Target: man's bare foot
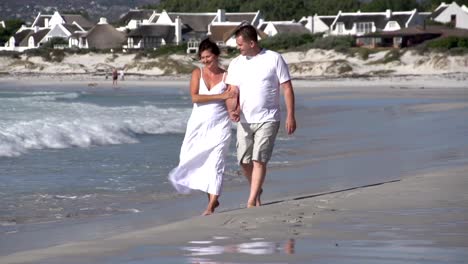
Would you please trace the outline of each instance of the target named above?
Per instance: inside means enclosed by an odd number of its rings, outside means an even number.
[[[263,192],[263,188],[262,190],[261,188],[258,194],[256,199],[256,203],[255,205],[257,206],[261,206],[261,196]]]

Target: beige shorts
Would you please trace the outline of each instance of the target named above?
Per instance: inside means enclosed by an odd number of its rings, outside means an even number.
[[[237,157],[239,163],[247,164],[253,162],[251,160],[266,163],[270,160],[272,153],[276,137],[280,126],[280,122],[251,123],[253,124],[239,122],[237,126]]]

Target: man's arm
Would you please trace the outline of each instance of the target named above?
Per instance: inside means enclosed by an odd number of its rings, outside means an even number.
[[[232,92],[236,95],[226,100],[226,105],[229,116],[232,121],[237,122],[240,120],[240,115],[239,96],[239,90],[237,86],[229,85],[228,90]]]
[[[287,113],[286,116],[286,122],[285,126],[286,130],[289,135],[294,133],[296,129],[295,110],[295,98],[293,89],[292,84],[290,80],[287,81],[281,84],[281,86],[283,89],[284,94]]]

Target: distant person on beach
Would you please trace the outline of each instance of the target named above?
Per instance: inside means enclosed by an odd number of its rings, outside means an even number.
[[[226,71],[219,66],[218,58],[220,51],[217,45],[209,39],[205,39],[200,43],[198,55],[204,67],[193,69],[190,84],[190,91],[193,104],[193,109],[187,125],[185,136],[181,148],[179,165],[169,173],[169,179],[179,193],[188,193],[192,190],[199,190],[208,194],[208,204],[202,215],[211,215],[219,205],[218,199],[221,192],[223,176],[225,167],[225,158],[229,147],[231,134],[231,122],[226,108],[225,99],[234,98],[238,95],[228,90],[225,83]]]
[[[117,86],[118,73],[116,68],[113,68],[112,74],[113,86]]]
[[[120,69],[119,72],[120,80],[123,81],[124,81],[124,69]]]
[[[275,141],[280,125],[280,87],[283,89],[286,107],[286,115],[285,126],[287,134],[292,134],[296,131],[295,108],[295,98],[288,67],[281,55],[273,51],[259,47],[257,32],[252,25],[244,25],[237,29],[235,33],[237,47],[241,54],[233,59],[229,65],[226,83],[239,94],[237,111],[230,112],[230,116],[233,121],[239,121],[237,127],[237,157],[243,172],[250,185],[250,192],[246,207],[261,206],[262,185],[265,179],[267,164],[271,157]],[[236,99],[229,99],[226,104],[237,104]]]

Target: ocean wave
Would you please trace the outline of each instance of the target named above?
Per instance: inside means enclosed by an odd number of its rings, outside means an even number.
[[[119,144],[130,144],[139,142],[136,135],[151,134],[183,133],[185,129],[185,124],[190,114],[190,109],[168,108],[163,108],[152,105],[134,106],[106,107],[88,103],[55,101],[60,98],[68,98],[72,99],[80,96],[79,93],[41,93],[33,94],[34,99],[22,97],[26,102],[10,104],[10,108],[17,111],[9,111],[0,117],[0,157],[12,157],[19,156],[33,149],[59,149],[77,147],[84,148],[92,146]]]

